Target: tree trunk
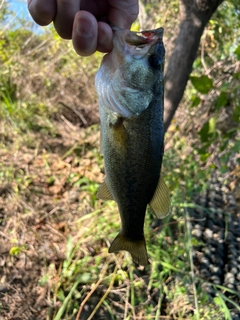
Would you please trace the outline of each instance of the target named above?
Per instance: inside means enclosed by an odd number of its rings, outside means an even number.
[[[180,26],[180,30],[175,42],[175,46],[170,59],[165,78],[165,96],[164,100],[165,110],[165,115],[164,120],[165,130],[166,132],[178,106],[182,98],[190,74],[192,70],[192,66],[197,54],[201,36],[203,33],[205,27],[214,12],[223,1],[224,0],[180,0],[180,15],[181,21]]]

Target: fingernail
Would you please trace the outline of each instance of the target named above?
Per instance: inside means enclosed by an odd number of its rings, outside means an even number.
[[[93,27],[89,20],[83,19],[79,20],[77,20],[76,29],[77,34],[81,37],[85,38],[89,38],[93,36]]]

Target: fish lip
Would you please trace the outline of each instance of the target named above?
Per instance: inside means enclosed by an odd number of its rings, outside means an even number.
[[[111,26],[114,34],[116,35],[120,33],[125,35],[125,40],[128,44],[132,45],[139,44],[139,45],[144,44],[155,43],[163,40],[164,28],[161,27],[157,29],[152,30],[134,31],[129,30],[121,28],[115,26]]]
[[[164,32],[164,28],[161,27],[156,29],[150,30],[137,31],[133,31],[118,27],[115,26],[110,24],[111,27],[113,32],[115,33],[121,31],[119,32],[124,32],[130,34],[135,34],[139,36],[143,35],[142,36],[142,38],[149,38],[150,36],[154,36],[160,38],[158,39],[162,40]]]

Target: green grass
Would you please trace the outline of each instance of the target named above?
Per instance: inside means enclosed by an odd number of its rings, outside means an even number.
[[[54,43],[42,42],[44,51],[34,51],[34,43],[30,42],[33,55],[23,54],[17,61],[21,38],[16,49],[12,48],[11,55],[0,47],[1,64],[0,75],[0,106],[1,142],[0,183],[6,189],[1,198],[3,208],[7,208],[8,214],[1,219],[6,225],[6,241],[11,244],[10,253],[11,265],[16,262],[18,257],[27,252],[35,236],[35,243],[45,244],[47,231],[42,238],[39,229],[46,224],[54,225],[63,221],[66,225],[66,235],[61,233],[61,241],[58,245],[64,248],[64,258],[49,262],[46,257],[38,281],[39,288],[46,289],[47,308],[46,319],[79,319],[87,314],[88,319],[97,319],[100,310],[113,320],[124,319],[186,319],[191,320],[206,319],[231,319],[230,308],[239,308],[234,299],[238,294],[222,286],[215,285],[216,296],[212,301],[202,289],[203,280],[195,273],[192,258],[192,248],[199,243],[192,237],[188,214],[188,209],[200,207],[194,203],[195,196],[206,190],[212,171],[216,166],[211,157],[211,150],[215,147],[214,154],[220,153],[221,171],[226,172],[226,163],[231,155],[239,151],[239,142],[232,140],[232,134],[228,133],[223,137],[218,133],[216,146],[213,140],[202,142],[194,136],[194,143],[181,128],[176,126],[174,134],[170,133],[165,136],[170,146],[165,154],[163,164],[164,177],[171,193],[172,212],[155,229],[151,226],[155,218],[147,211],[145,223],[145,232],[148,254],[151,264],[145,268],[135,266],[127,252],[122,252],[117,255],[108,253],[108,247],[120,229],[120,219],[116,204],[112,201],[103,202],[96,199],[97,189],[103,177],[103,159],[99,152],[99,125],[90,126],[84,130],[67,122],[65,117],[58,118],[60,111],[57,107],[61,90],[66,90],[65,97],[69,98],[75,93],[74,100],[67,100],[70,106],[87,103],[91,107],[96,102],[95,94],[89,84],[93,82],[93,76],[102,55],[80,60],[71,49],[71,44],[62,41],[55,35]],[[67,203],[67,192],[77,191],[76,203]],[[22,91],[28,82],[32,85],[25,97]],[[24,78],[26,64],[29,77],[33,74],[33,78]],[[239,116],[239,108],[235,107],[235,117]],[[35,65],[35,59],[39,59],[39,65]],[[95,65],[89,69],[89,61]],[[39,85],[36,79],[44,79]],[[67,87],[61,84],[68,80]],[[17,32],[13,39],[19,39]],[[38,39],[37,46],[43,41]],[[60,186],[58,191],[53,187]],[[198,126],[202,128],[202,122]]]
[[[166,154],[164,162],[165,179],[171,191],[172,205],[171,214],[163,220],[161,227],[152,230],[151,224],[153,218],[149,212],[146,216],[145,231],[148,253],[151,264],[144,269],[133,265],[130,255],[124,252],[117,255],[107,253],[107,248],[119,230],[120,224],[120,219],[116,204],[112,201],[104,202],[95,199],[99,184],[86,178],[78,177],[77,173],[68,175],[67,184],[71,187],[78,188],[80,192],[85,192],[85,200],[93,210],[74,220],[72,230],[75,237],[69,236],[66,245],[66,257],[62,264],[49,266],[46,271],[39,280],[39,285],[43,287],[47,284],[51,284],[49,290],[49,303],[53,305],[49,310],[49,319],[80,319],[87,305],[90,312],[88,319],[94,319],[99,310],[105,310],[111,319],[119,319],[119,311],[124,319],[171,319],[171,317],[179,319],[231,319],[230,312],[227,306],[227,302],[236,307],[231,299],[225,296],[226,288],[216,288],[217,296],[210,302],[200,285],[202,281],[194,273],[191,255],[192,246],[194,242],[188,222],[187,208],[196,206],[191,200],[198,193],[206,189],[209,172],[205,170],[198,170],[196,176],[192,174],[199,165],[194,155],[187,156],[183,161],[180,157],[183,151],[176,149]],[[2,181],[14,182],[14,194],[19,198],[29,187],[34,179],[31,175],[25,175],[23,171],[12,168],[2,167],[1,172]],[[102,167],[102,158],[96,153],[96,149],[89,146],[87,152],[92,152],[92,157],[96,157],[99,166]],[[19,255],[25,246],[13,245],[10,254]],[[58,178],[52,174],[45,179],[49,186],[53,185]],[[51,164],[48,159],[50,155],[46,155],[45,172],[51,172]],[[65,156],[72,156],[78,149],[74,149]],[[89,128],[86,135],[92,136]],[[163,316],[161,310],[166,310]]]
[[[109,239],[113,239],[119,228],[119,219],[116,205],[112,202],[106,202],[97,210],[77,220],[76,224],[80,230],[77,244],[74,246],[70,237],[67,247],[67,258],[63,263],[55,293],[61,299],[62,305],[53,319],[61,319],[64,314],[64,319],[71,319],[71,314],[77,314],[77,320],[80,315],[79,310],[83,310],[85,304],[93,305],[90,298],[96,293],[98,297],[98,304],[93,307],[92,312],[88,319],[92,318],[99,308],[107,309],[113,319],[119,319],[113,305],[114,300],[107,296],[113,291],[120,290],[122,294],[122,311],[125,319],[138,319],[140,313],[143,319],[161,319],[161,308],[164,298],[168,303],[167,312],[178,319],[223,319],[231,319],[230,313],[225,303],[227,298],[219,291],[211,303],[199,286],[199,279],[194,273],[191,255],[192,243],[191,231],[187,220],[186,209],[190,206],[194,207],[194,203],[183,203],[173,203],[173,221],[168,217],[164,219],[161,233],[150,228],[151,218],[147,214],[145,230],[148,252],[152,264],[143,271],[140,267],[139,271],[134,266],[128,253],[121,253],[117,256],[108,254],[106,246],[109,245]],[[184,200],[183,193],[189,199],[191,194],[190,190],[177,188],[172,191],[172,197],[176,202],[180,197]],[[156,301],[148,303],[149,295],[154,291],[158,292]],[[83,249],[84,243],[88,247],[94,248],[94,255],[90,257],[88,252]],[[174,206],[179,207],[178,216],[174,213]],[[171,223],[175,224],[175,234],[173,234]],[[75,257],[77,253],[81,255],[81,259]],[[98,246],[99,242],[103,242],[103,246]],[[88,192],[92,193],[91,185]],[[138,275],[143,272],[143,278]],[[105,286],[103,292],[101,286]],[[189,165],[194,167],[193,163]]]
[[[88,205],[88,212],[71,221],[73,236],[69,236],[66,245],[66,258],[59,264],[50,264],[38,281],[39,286],[49,286],[48,300],[50,305],[48,319],[80,319],[84,313],[85,307],[89,310],[88,319],[96,319],[99,310],[106,312],[112,320],[119,319],[119,313],[123,319],[187,319],[191,320],[206,319],[231,319],[230,311],[228,306],[238,307],[235,302],[225,294],[229,289],[215,286],[216,296],[210,303],[208,297],[201,287],[202,280],[194,272],[191,252],[194,242],[188,221],[187,209],[197,207],[193,200],[195,196],[206,189],[211,169],[199,169],[199,159],[196,153],[186,153],[186,143],[182,142],[166,153],[164,160],[164,174],[166,182],[171,192],[172,206],[171,214],[163,220],[160,227],[153,229],[151,226],[153,218],[150,212],[146,212],[145,231],[148,253],[151,263],[147,268],[135,267],[128,253],[122,252],[118,255],[108,254],[107,249],[119,230],[120,226],[120,219],[116,204],[112,201],[103,202],[96,199],[96,195],[99,184],[95,181],[79,175],[78,171],[70,172],[66,180],[67,189],[76,188],[84,195],[84,203]],[[85,130],[85,138],[87,142],[82,145],[76,144],[61,156],[62,161],[71,157],[78,159],[73,165],[77,167],[83,160],[86,155],[103,169],[103,160],[95,146],[91,144],[92,137],[97,133],[99,127],[94,126]],[[13,185],[13,192],[16,199],[20,199],[29,189],[36,179],[36,174],[27,174],[21,169],[1,164],[0,179]],[[60,176],[65,173],[52,173],[52,157],[50,152],[43,154],[42,160],[44,164],[42,171],[43,177],[49,187],[53,186]],[[19,109],[12,117],[8,125],[19,128],[18,113],[27,122],[31,117],[31,112],[25,114]],[[9,252],[13,255],[18,255],[27,248],[23,244],[19,245],[14,244]],[[35,130],[33,126],[29,126],[27,131],[18,130],[18,134],[27,135]],[[21,150],[24,140],[16,144],[16,150]],[[39,117],[45,117],[44,113]],[[5,121],[10,118],[6,116]]]

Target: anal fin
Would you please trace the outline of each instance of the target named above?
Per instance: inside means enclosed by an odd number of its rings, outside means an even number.
[[[163,179],[162,174],[160,174],[160,177],[154,194],[153,197],[149,203],[150,207],[158,219],[162,219],[168,215],[169,213],[171,204],[170,203],[170,197],[168,188],[165,183]]]

